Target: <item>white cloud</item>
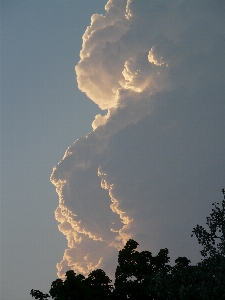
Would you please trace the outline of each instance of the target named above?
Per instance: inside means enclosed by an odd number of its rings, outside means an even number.
[[[195,260],[199,257],[196,239],[190,237],[192,229],[198,222],[204,224],[212,202],[219,199],[225,176],[224,141],[225,78],[224,74],[225,66],[224,54],[225,40],[224,35],[225,21],[224,16],[225,6],[223,1],[179,1],[111,0],[106,4],[106,15],[94,15],[84,35],[80,61],[76,67],[78,85],[100,108],[109,110],[105,116],[97,115],[93,123],[94,131],[76,141],[67,151],[62,161],[54,169],[50,180],[56,185],[60,200],[55,215],[60,224],[59,229],[67,236],[68,246],[61,262],[57,264],[58,275],[62,276],[69,266],[78,272],[89,273],[93,268],[101,267],[112,274],[115,267],[117,252],[128,238],[134,238],[142,247],[156,253],[161,248],[169,248],[172,259],[184,255]]]

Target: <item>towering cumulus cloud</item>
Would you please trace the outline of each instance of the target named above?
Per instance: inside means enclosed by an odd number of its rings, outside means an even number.
[[[221,0],[109,0],[105,7],[105,15],[94,14],[83,36],[83,42],[79,63],[75,68],[79,88],[103,110],[107,110],[106,115],[97,115],[92,123],[93,131],[86,136],[76,140],[74,144],[68,148],[61,162],[55,167],[51,176],[52,183],[56,186],[59,197],[59,205],[55,212],[56,219],[59,223],[59,229],[68,239],[68,248],[64,253],[62,261],[57,264],[58,276],[62,277],[68,267],[85,274],[96,268],[102,268],[109,274],[114,272],[118,251],[130,237],[135,239],[142,247],[156,254],[160,248],[168,247],[172,261],[178,256],[187,256],[193,261],[198,259],[198,244],[191,236],[192,229],[198,223],[205,223],[205,217],[211,208],[211,203],[220,198],[220,189],[224,186],[225,172],[225,115],[225,2]]]

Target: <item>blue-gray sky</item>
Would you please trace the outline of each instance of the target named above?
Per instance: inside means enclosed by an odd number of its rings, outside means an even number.
[[[160,248],[169,248],[172,263],[177,256],[185,255],[194,262],[200,259],[197,241],[190,237],[192,229],[197,223],[204,224],[205,218],[210,212],[212,202],[220,200],[225,176],[225,142],[224,128],[225,62],[224,58],[225,40],[225,2],[220,0],[172,0],[109,0],[105,8],[106,1],[1,1],[2,33],[1,43],[2,91],[1,120],[2,140],[1,165],[2,169],[1,230],[1,285],[2,299],[30,299],[29,292],[31,288],[47,291],[56,275],[62,276],[69,267],[84,274],[97,267],[101,267],[110,275],[114,273],[117,253],[128,238],[135,238],[142,249],[149,250],[156,254]],[[54,167],[51,179],[58,189],[59,199],[48,179]],[[56,209],[55,216],[60,224],[59,229],[66,235],[67,239],[58,231],[54,215]]]
[[[91,14],[103,12],[105,1],[100,0],[52,1],[46,1],[1,0],[1,6],[1,280],[1,300],[8,300],[32,299],[29,293],[32,288],[43,290],[47,292],[52,281],[57,278],[56,271],[56,263],[61,260],[62,254],[66,246],[66,241],[63,235],[59,233],[54,215],[54,211],[58,204],[58,198],[54,188],[49,179],[53,167],[60,160],[68,146],[72,144],[74,140],[92,131],[91,124],[99,110],[97,106],[78,90],[74,68],[79,60],[79,54],[82,44],[82,36],[90,20]]]

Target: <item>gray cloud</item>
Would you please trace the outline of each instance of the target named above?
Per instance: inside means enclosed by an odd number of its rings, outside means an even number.
[[[68,246],[61,262],[57,264],[58,275],[62,276],[69,267],[86,274],[95,268],[100,267],[112,273],[115,267],[117,252],[130,237],[138,241],[143,249],[148,249],[154,253],[165,247],[169,248],[172,260],[183,254],[194,260],[199,259],[197,242],[190,238],[192,228],[198,223],[205,223],[205,219],[222,186],[224,186],[225,170],[224,150],[225,68],[224,50],[225,46],[225,5],[223,1],[170,1],[110,0],[106,5],[106,15],[93,15],[90,25],[84,34],[80,61],[76,67],[76,71],[79,88],[101,108],[109,110],[105,116],[97,115],[93,123],[93,132],[77,140],[66,152],[61,162],[54,168],[51,179],[59,195],[59,205],[55,212],[56,218],[59,222],[59,230],[67,236]]]

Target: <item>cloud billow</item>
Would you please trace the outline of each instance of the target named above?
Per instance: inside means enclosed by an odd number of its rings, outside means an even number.
[[[192,228],[198,223],[205,223],[205,217],[215,196],[224,184],[225,172],[224,154],[225,64],[224,54],[225,44],[225,1],[194,0],[179,1],[109,0],[105,7],[106,11],[105,16],[96,14],[92,16],[91,23],[84,34],[80,61],[76,67],[78,87],[103,110],[107,109],[107,115],[97,115],[93,123],[93,131],[86,136],[77,140],[67,150],[62,160],[53,170],[51,181],[56,186],[60,204],[54,213],[59,224],[59,230],[67,236],[68,246],[61,262],[57,264],[58,276],[63,276],[68,267],[85,274],[96,268],[103,268],[112,273],[114,269],[118,251],[130,237],[137,240],[143,248],[156,253],[161,248],[168,247],[172,260],[178,256],[185,255],[194,260],[198,258],[198,247],[196,241],[190,238]]]

